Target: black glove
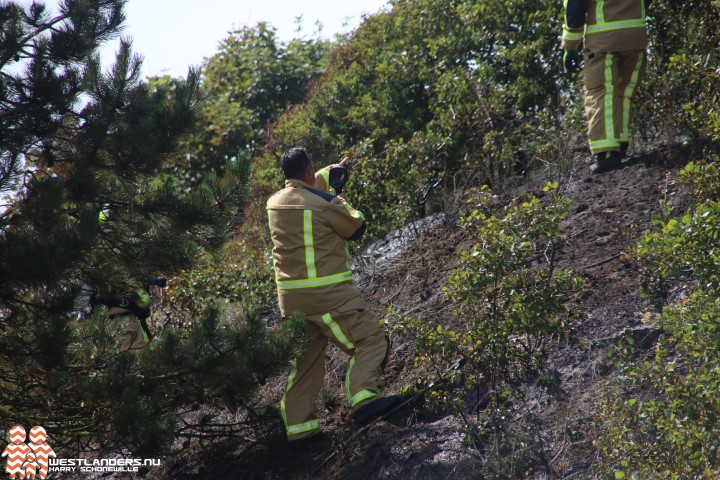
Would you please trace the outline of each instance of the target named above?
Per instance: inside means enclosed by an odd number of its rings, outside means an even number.
[[[348,169],[340,166],[336,166],[329,169],[329,183],[333,188],[337,195],[341,194],[343,188],[347,182],[349,178],[349,173]]]
[[[582,54],[578,50],[574,50],[565,48],[564,50],[563,61],[564,68],[566,73],[570,74],[574,73],[578,69],[579,69],[582,58]]]
[[[147,282],[148,287],[155,286],[157,286],[161,288],[165,288],[167,285],[167,280],[163,277],[159,276],[157,277],[152,278]]]

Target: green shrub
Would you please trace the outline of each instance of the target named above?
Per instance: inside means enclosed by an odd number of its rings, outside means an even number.
[[[567,117],[565,108],[578,109],[563,99],[570,82],[559,73],[561,65],[557,35],[561,16],[558,4],[549,0],[475,1],[394,1],[391,10],[370,17],[332,55],[326,74],[317,81],[306,102],[286,111],[272,126],[269,149],[274,157],[295,144],[307,146],[320,166],[337,161],[347,153],[355,159],[356,170],[348,188],[356,207],[372,217],[371,235],[379,235],[432,211],[442,202],[435,199],[438,193],[455,187],[453,180],[461,177],[462,183],[487,184],[499,190],[507,177],[528,168],[528,164],[553,163],[560,152],[548,138],[561,138],[566,127],[583,129],[561,119]],[[507,18],[514,18],[512,27],[507,24]]]
[[[461,227],[468,232],[475,243],[460,254],[461,266],[452,272],[444,290],[455,307],[453,323],[434,325],[421,318],[400,317],[399,330],[417,338],[416,363],[432,365],[437,370],[459,357],[464,360],[463,375],[464,389],[443,389],[432,393],[433,403],[461,414],[477,449],[490,438],[502,445],[512,445],[511,437],[520,435],[511,422],[512,415],[523,407],[521,383],[533,377],[554,393],[558,392],[558,377],[551,372],[543,372],[544,359],[554,343],[570,334],[575,314],[568,303],[582,288],[582,282],[569,271],[558,269],[555,263],[555,238],[558,234],[560,223],[565,217],[569,201],[551,193],[545,202],[534,196],[501,208],[498,214],[493,213],[496,198],[486,189],[475,192],[470,202],[474,209],[463,216],[460,222]],[[466,390],[485,392],[476,396],[477,405],[466,406]],[[471,421],[466,412],[478,412],[477,419]],[[553,185],[547,185],[544,191],[549,192]]]
[[[720,125],[718,68],[720,64],[717,39],[720,38],[720,4],[715,0],[652,0],[648,11],[650,40],[648,71],[645,79],[641,84],[635,104],[638,111],[637,120],[645,141],[654,141],[658,137],[669,142],[675,142],[678,134],[693,140],[706,136],[717,139]]]
[[[720,176],[716,156],[711,163],[690,163],[680,174],[681,181],[690,187],[691,193],[698,202],[681,217],[656,222],[656,229],[644,233],[637,250],[638,257],[644,268],[641,275],[649,294],[669,296],[670,300],[658,319],[658,326],[664,332],[652,355],[637,361],[631,345],[625,347],[627,354],[618,361],[623,373],[618,380],[607,385],[608,393],[598,413],[598,439],[600,472],[618,478],[717,478],[720,473],[720,441],[717,434],[717,423],[720,418],[720,305],[718,294],[720,290],[720,200],[717,189]]]

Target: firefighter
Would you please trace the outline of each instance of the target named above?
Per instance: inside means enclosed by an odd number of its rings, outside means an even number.
[[[115,295],[104,295],[96,296],[93,300],[93,305],[103,305],[107,310],[108,319],[115,319],[122,318],[126,319],[124,333],[119,347],[121,351],[137,352],[147,346],[153,337],[148,325],[147,321],[151,313],[151,299],[148,288],[138,288],[129,298]]]
[[[118,319],[122,318],[126,320],[122,340],[119,347],[121,351],[139,352],[154,338],[147,322],[151,315],[151,297],[152,287],[156,286],[162,288],[166,286],[166,280],[162,277],[157,277],[148,281],[144,288],[138,288],[130,295],[120,295],[116,292],[100,294],[94,293],[92,288],[86,285],[82,288],[85,293],[82,297],[89,299],[89,312],[93,313],[95,306],[101,306],[107,309],[108,319]],[[105,231],[111,231],[113,212],[107,207],[99,212],[99,223]],[[80,304],[83,299],[79,299]]]
[[[362,237],[366,227],[363,214],[350,206],[343,197],[327,193],[331,180],[331,166],[317,172],[305,148],[297,147],[285,152],[280,161],[286,186],[267,201],[267,209],[273,245],[273,260],[281,314],[285,319],[295,312],[304,313],[310,343],[302,355],[292,363],[285,394],[281,403],[281,410],[290,447],[301,447],[327,438],[321,431],[315,404],[323,383],[325,368],[325,347],[330,340],[351,357],[345,380],[345,392],[356,423],[363,423],[387,410],[397,402],[399,397],[379,395],[379,386],[382,368],[388,352],[388,342],[379,320],[369,309],[365,300],[353,282],[346,242]],[[339,166],[346,166],[346,158]]]
[[[565,10],[565,19],[562,38],[565,71],[572,72],[578,67],[582,50],[585,78],[585,111],[587,120],[590,149],[596,159],[591,171],[596,174],[619,168],[628,148],[630,138],[629,125],[631,117],[633,96],[645,70],[648,39],[646,23],[646,0],[564,0]]]

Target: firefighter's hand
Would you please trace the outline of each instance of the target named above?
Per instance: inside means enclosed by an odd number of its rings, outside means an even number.
[[[573,73],[579,69],[582,58],[581,52],[577,50],[564,48],[563,63],[565,72],[569,74]]]

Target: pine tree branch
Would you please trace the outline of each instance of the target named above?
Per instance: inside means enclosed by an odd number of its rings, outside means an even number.
[[[111,138],[110,127],[114,124],[120,108],[122,94],[126,89],[131,80],[127,78],[127,72],[126,70],[122,76],[122,80],[119,85],[116,85],[116,93],[112,99],[105,98],[99,85],[98,86],[97,94],[99,99],[110,109],[110,115],[103,127],[104,138]],[[97,158],[99,152],[102,145],[102,142],[95,142],[92,154],[93,159]],[[130,51],[126,52],[127,57],[126,61],[131,62]],[[104,81],[103,80],[101,75],[100,82]],[[128,63],[127,68],[131,67]],[[116,73],[115,69],[112,73]]]
[[[53,311],[49,308],[43,308],[44,304],[40,304],[28,302],[13,296],[11,296],[5,299],[8,305],[11,307],[14,305],[21,305],[26,307],[32,310],[34,315],[37,315],[44,311],[45,312]]]
[[[37,420],[31,418],[16,412],[10,408],[0,405],[0,417],[21,421],[24,425],[34,425],[38,424]]]
[[[207,428],[213,429],[214,428],[220,429],[224,429],[236,431],[241,430],[247,430],[251,429],[247,422],[216,423],[203,422],[192,424],[188,422],[182,422],[187,425],[175,431],[179,433],[189,430]]]
[[[17,168],[19,165],[19,160],[16,155],[12,155],[11,159],[7,164],[3,164],[0,168],[0,191],[4,190],[6,185],[10,182],[11,178],[17,173]]]
[[[28,46],[30,41],[47,31],[51,31],[55,33],[62,33],[62,30],[55,27],[59,24],[69,19],[71,12],[69,11],[53,18],[48,21],[37,25],[33,24],[34,29],[18,41],[18,49],[14,52],[8,52],[5,57],[0,57],[0,71],[12,59],[14,59],[19,50],[24,54],[21,58],[25,59],[34,58],[33,54],[24,49]],[[96,39],[101,40],[109,39],[122,28],[121,25],[124,17],[121,11],[119,17],[110,16],[106,27],[97,30],[93,32]],[[114,2],[110,1],[98,6],[98,12],[102,11],[103,7],[113,6]],[[97,24],[93,26],[97,27]]]
[[[218,355],[209,359],[201,365],[178,372],[174,372],[169,374],[157,376],[149,376],[139,375],[139,378],[151,380],[162,381],[170,380],[206,371],[208,367],[212,365],[213,363],[238,350],[240,348],[236,347],[223,352],[218,350]]]
[[[28,43],[31,40],[45,31],[52,28],[56,24],[68,19],[68,15],[59,15],[48,22],[43,24],[42,24],[36,29],[18,41],[18,48],[22,50]],[[0,70],[5,67],[8,61],[14,58],[17,52],[13,53],[8,52],[8,54],[4,57],[0,57]],[[32,54],[28,54],[25,58],[31,58]]]

